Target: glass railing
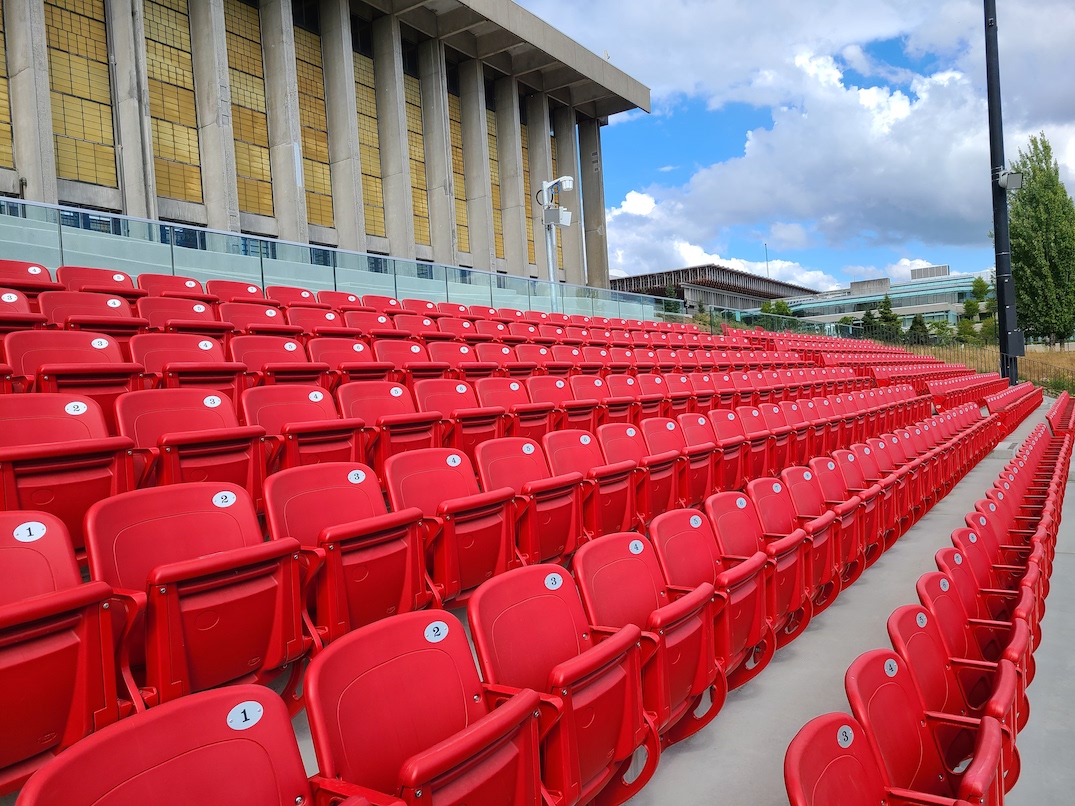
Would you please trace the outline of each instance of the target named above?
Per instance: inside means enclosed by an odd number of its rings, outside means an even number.
[[[113,213],[28,202],[4,198],[0,202],[0,254],[2,258],[36,262],[53,269],[61,265],[96,266],[121,270],[134,277],[144,273],[180,275],[200,279],[234,279],[262,286],[291,285],[317,290],[339,290],[360,295],[372,294],[496,307],[649,320],[685,321],[685,304],[679,300],[564,284],[456,267],[211,230],[193,226],[134,218]]]

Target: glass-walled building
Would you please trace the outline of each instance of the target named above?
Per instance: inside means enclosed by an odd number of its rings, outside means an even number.
[[[576,177],[575,189],[559,199],[573,213],[573,231],[560,233],[556,257],[561,281],[607,287],[607,251],[603,223],[603,172],[599,132],[611,114],[650,106],[648,89],[510,1],[418,0],[402,4],[388,0],[49,0],[23,0],[15,13],[0,2],[0,195],[417,260],[546,280],[548,274],[543,222],[535,194],[543,182],[564,174]],[[11,76],[9,65],[12,52],[37,75]]]

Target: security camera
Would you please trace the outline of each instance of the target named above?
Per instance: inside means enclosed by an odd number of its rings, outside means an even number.
[[[572,176],[563,176],[555,181],[560,184],[560,189],[564,191],[569,191],[573,190],[573,185],[574,181]]]

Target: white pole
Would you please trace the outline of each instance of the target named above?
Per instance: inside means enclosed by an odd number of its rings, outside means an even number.
[[[548,275],[548,281],[550,285],[550,303],[552,311],[556,313],[556,289],[558,269],[556,227],[551,223],[545,223],[546,246]],[[553,209],[551,191],[556,183],[542,182],[543,202],[543,222],[547,211]]]

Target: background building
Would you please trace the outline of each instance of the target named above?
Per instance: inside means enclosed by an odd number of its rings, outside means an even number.
[[[765,301],[791,296],[813,295],[819,293],[808,288],[717,265],[710,264],[667,271],[612,278],[610,287],[614,290],[678,298],[685,301],[688,313],[697,313],[703,306],[737,310],[755,309]]]
[[[576,189],[561,198],[576,223],[561,232],[561,281],[607,287],[608,267],[600,128],[610,114],[649,106],[649,89],[508,0],[0,0],[0,194],[159,220],[527,277],[547,277],[540,207],[533,196],[542,181],[564,174],[576,176]]]

